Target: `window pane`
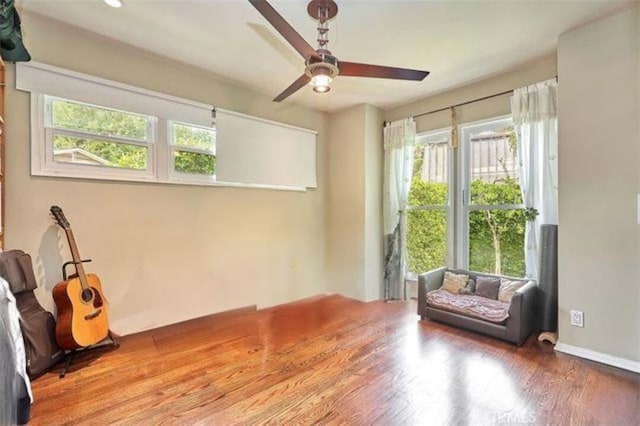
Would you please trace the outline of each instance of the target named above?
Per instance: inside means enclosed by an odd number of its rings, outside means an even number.
[[[493,210],[471,211],[469,215],[469,265],[471,270],[482,272],[520,277],[524,276],[525,272],[524,246],[525,210],[519,209],[517,210]]]
[[[175,156],[174,161],[175,169],[177,172],[193,174],[211,175],[215,174],[216,157],[210,154],[198,153],[177,150],[173,152]]]
[[[110,142],[93,139],[87,139],[63,136],[59,135],[54,135],[53,148],[54,146],[54,161],[68,163],[83,164],[140,170],[145,170],[147,166],[147,148],[142,146]]]
[[[409,210],[407,216],[407,238],[408,268],[410,272],[417,274],[441,267],[446,265],[446,210]]]
[[[89,132],[101,135],[117,137],[124,137],[141,140],[147,140],[147,133],[149,118],[141,115],[101,108],[73,102],[54,99],[52,102],[52,123],[54,127],[64,129]]]
[[[196,148],[209,151],[215,152],[215,130],[203,128],[202,127],[190,126],[172,122],[173,138],[172,144],[177,145]]]
[[[419,144],[415,147],[413,173],[411,190],[409,196],[409,204],[413,206],[436,205],[447,205],[448,201],[448,143],[447,139],[443,139]]]
[[[471,204],[482,205],[521,204],[522,199],[519,181],[517,149],[516,137],[512,127],[474,133],[470,137],[470,150]]]

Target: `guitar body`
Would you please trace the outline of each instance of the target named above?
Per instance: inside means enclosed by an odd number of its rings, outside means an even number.
[[[80,278],[74,278],[58,283],[53,289],[53,297],[57,307],[58,315],[56,330],[56,337],[60,346],[65,349],[73,349],[90,346],[107,338],[109,332],[108,309],[108,303],[104,297],[100,280],[95,274],[86,274],[86,289],[82,284]]]

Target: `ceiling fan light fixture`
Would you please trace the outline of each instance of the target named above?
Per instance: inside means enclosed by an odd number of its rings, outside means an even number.
[[[310,82],[313,87],[314,92],[321,93],[327,93],[330,89],[330,84],[332,80],[330,76],[326,74],[318,74],[313,76]]]
[[[327,86],[315,86],[313,87],[313,91],[317,93],[326,93],[330,91],[330,86],[326,85]]]
[[[337,65],[337,60],[327,51],[322,51],[322,56],[311,57],[307,62],[307,66],[304,73],[310,78],[309,82],[313,87],[314,92],[319,93],[325,93],[330,91],[330,84],[333,78],[337,76],[339,71]]]
[[[111,7],[115,8],[119,8],[123,6],[123,1],[121,0],[103,0],[104,3]]]

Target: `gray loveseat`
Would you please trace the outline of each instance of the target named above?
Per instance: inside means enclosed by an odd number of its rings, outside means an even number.
[[[504,321],[500,323],[491,322],[466,315],[431,306],[427,302],[427,293],[439,289],[442,285],[445,271],[449,271],[458,274],[467,274],[471,278],[475,279],[479,276],[499,277],[499,276],[449,268],[441,268],[419,275],[418,298],[418,313],[422,319],[429,319],[449,324],[488,335],[520,345],[524,342],[534,329],[536,324],[535,314],[538,288],[534,281],[529,281],[515,292],[511,300],[508,311],[509,317]]]

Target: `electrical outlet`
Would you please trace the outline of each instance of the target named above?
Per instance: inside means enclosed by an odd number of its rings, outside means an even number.
[[[571,325],[574,326],[580,327],[584,327],[584,315],[583,311],[571,310]]]

